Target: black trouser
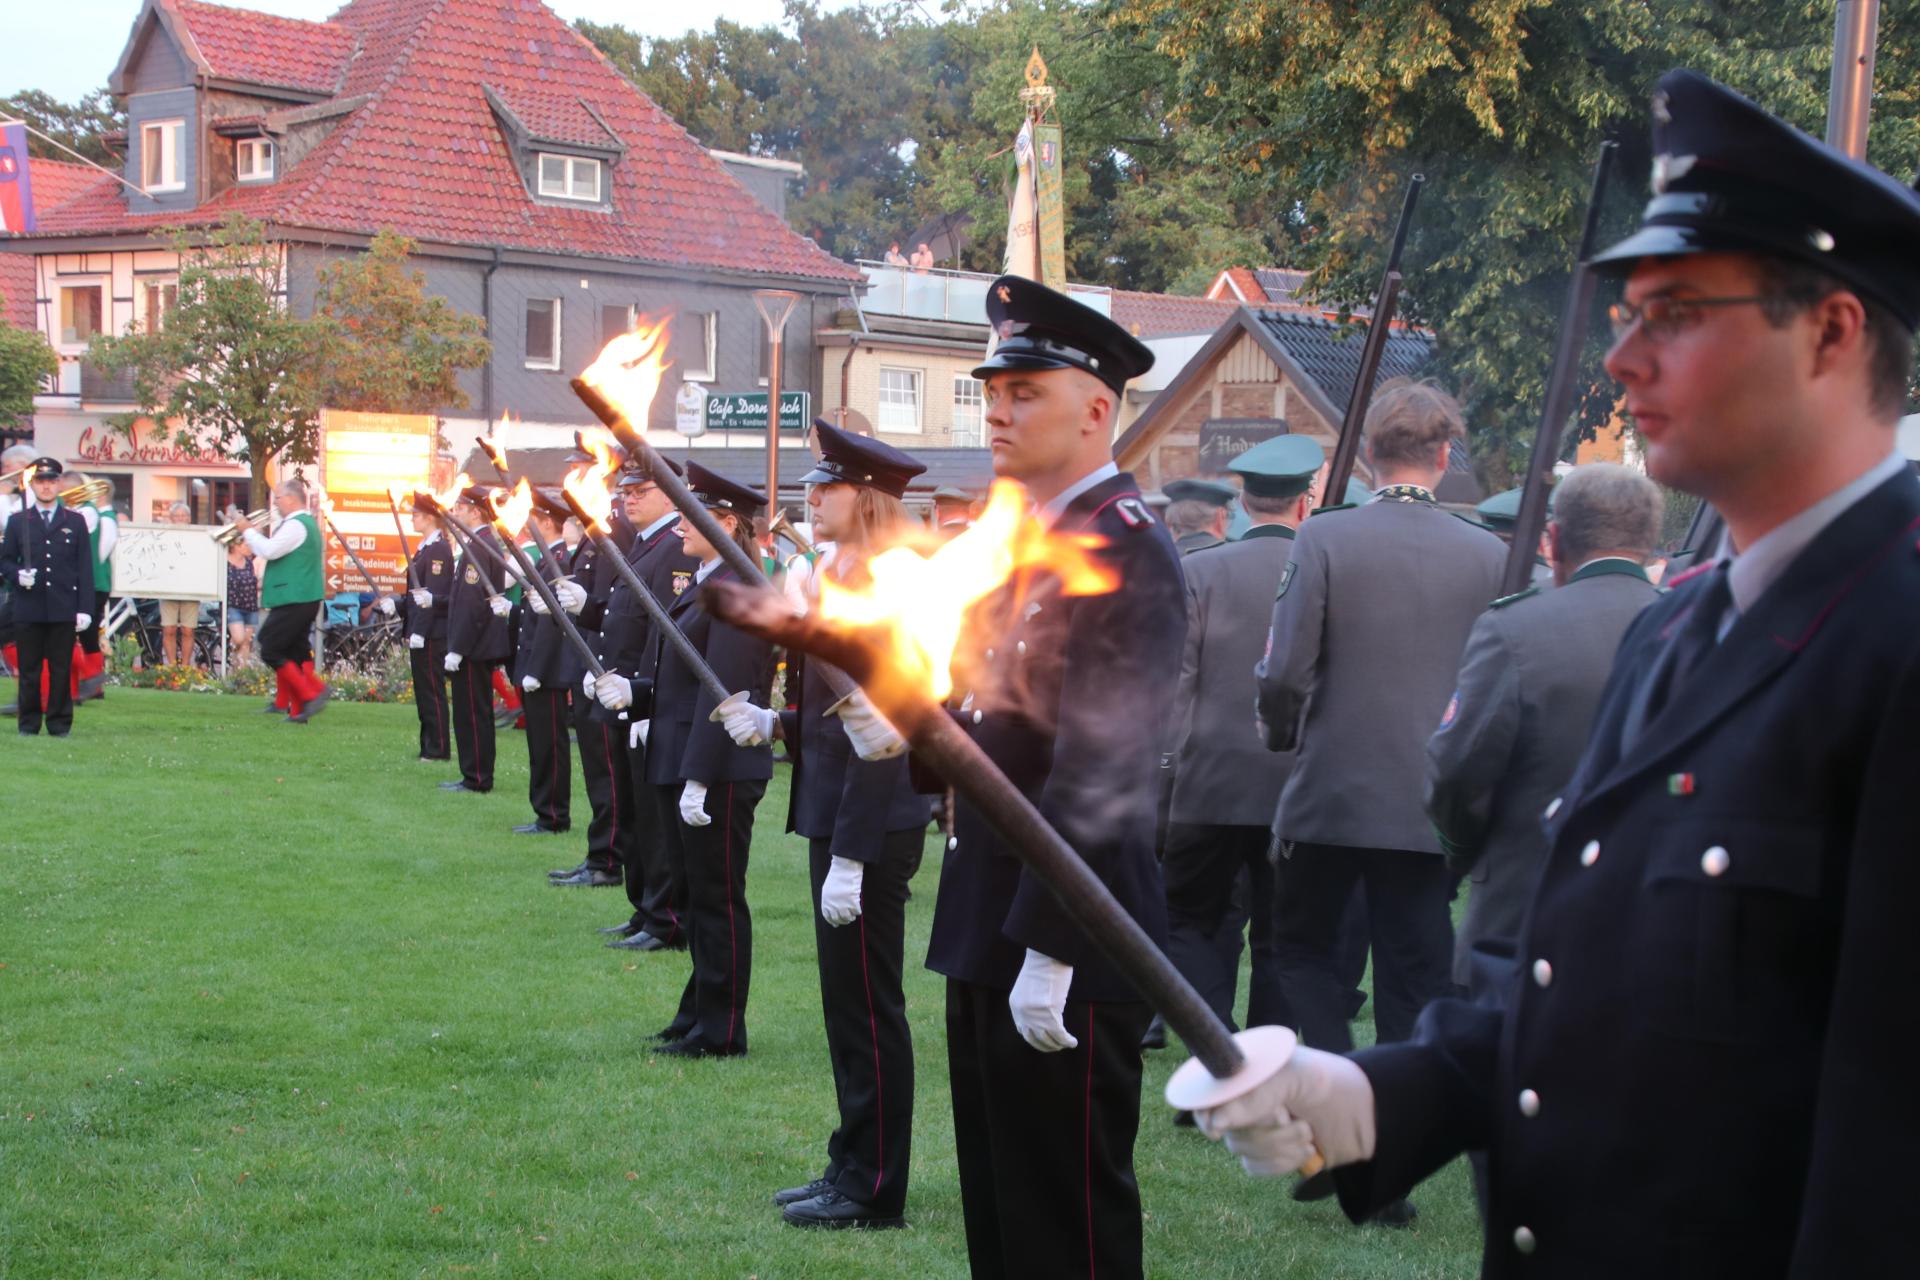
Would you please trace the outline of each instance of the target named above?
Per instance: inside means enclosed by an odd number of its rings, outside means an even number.
[[[424,647],[408,650],[417,715],[419,720],[419,756],[424,759],[444,760],[449,758],[449,711],[447,691],[447,674],[444,669],[445,640],[426,636]]]
[[[495,728],[492,712],[492,673],[496,664],[467,657],[450,677],[451,716],[462,782],[471,790],[485,792],[492,790],[495,761]]]
[[[1028,1046],[1012,1025],[1007,990],[948,979],[946,1024],[956,1152],[971,1273],[977,1280],[1002,1277],[1089,1277],[1113,1280],[1142,1276],[1142,1218],[1132,1155],[1139,1122],[1142,1059],[1139,1043],[1152,1014],[1144,1003],[1091,1004],[1069,999],[1064,1010],[1065,1029],[1079,1041],[1077,1048],[1044,1054]]]
[[[73,705],[70,681],[75,631],[73,619],[69,618],[62,623],[21,622],[15,623],[15,641],[20,668],[18,679],[18,732],[25,734],[38,734],[44,722],[49,734],[64,735],[70,731],[73,719]],[[41,672],[44,664],[47,674],[47,699],[43,709],[41,694]]]
[[[288,663],[300,664],[312,662],[311,631],[320,608],[320,601],[282,604],[271,608],[258,633],[258,645],[262,662],[272,671]]]
[[[609,723],[595,718],[589,713],[599,705],[592,697],[583,696],[576,701],[573,721],[578,744],[584,784],[591,810],[586,861],[593,869],[604,872],[621,872],[625,861],[625,845],[633,820],[633,799],[624,759],[627,722]]]
[[[566,731],[570,720],[569,689],[544,686],[533,692],[521,691],[530,769],[529,800],[539,827],[562,832],[570,827],[571,755]]]
[[[1295,1020],[1280,985],[1274,933],[1274,870],[1267,853],[1272,841],[1267,827],[1174,823],[1169,826],[1163,869],[1168,910],[1168,956],[1223,1021],[1233,1027],[1242,921],[1246,922],[1252,952],[1246,1025],[1292,1026]],[[1244,871],[1247,888],[1244,911],[1236,910],[1236,886]]]
[[[1297,843],[1277,867],[1277,928],[1281,983],[1299,1021],[1302,1041],[1313,1047],[1336,1052],[1351,1049],[1352,988],[1337,968],[1340,929],[1356,884],[1364,884],[1368,929],[1373,944],[1376,1039],[1382,1043],[1409,1039],[1417,1013],[1431,1000],[1454,992],[1451,976],[1452,929],[1448,903],[1454,878],[1436,854]]]
[[[103,619],[111,603],[106,593],[100,592],[96,598],[98,613],[91,618],[89,627],[84,630],[76,632],[76,639],[82,652],[91,655],[101,652],[101,638]]]
[[[904,1210],[908,1181],[915,1066],[903,992],[904,910],[916,854],[924,847],[924,827],[886,833],[877,860],[864,865],[860,895],[862,914],[852,923],[835,928],[820,917],[821,890],[831,863],[830,839],[809,840],[811,891],[825,1030],[840,1120],[829,1140],[825,1177],[847,1197],[870,1205],[880,1214],[893,1217]]]
[[[745,887],[754,812],[768,785],[764,779],[712,784],[705,803],[712,822],[697,828],[677,819],[681,783],[661,788],[664,815],[669,806],[676,820],[668,837],[668,855],[681,866],[687,893],[684,920],[693,968],[670,1029],[702,1048],[744,1053],[748,1047],[745,1018],[751,979],[751,921]]]
[[[684,945],[682,922],[686,887],[677,867],[668,858],[667,831],[678,822],[677,789],[663,789],[648,783],[646,748],[641,744],[624,753],[632,811],[631,830],[624,844],[625,862],[624,870],[625,890],[632,908],[630,924],[666,943]],[[667,803],[670,792],[674,803]]]

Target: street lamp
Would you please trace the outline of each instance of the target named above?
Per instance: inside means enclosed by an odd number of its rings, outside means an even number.
[[[779,477],[778,464],[783,335],[785,324],[801,295],[794,290],[754,290],[754,302],[766,326],[770,350],[767,454],[767,523],[769,546],[772,541],[772,529],[779,507],[778,491]]]

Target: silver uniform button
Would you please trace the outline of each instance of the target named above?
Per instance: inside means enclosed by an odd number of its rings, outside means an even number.
[[[1600,843],[1596,840],[1590,840],[1584,847],[1580,854],[1581,865],[1585,867],[1592,867],[1597,862],[1600,852]]]
[[[1532,977],[1537,986],[1544,988],[1550,986],[1553,976],[1552,966],[1546,959],[1540,958],[1535,961],[1532,967]]]
[[[1701,856],[1701,868],[1709,877],[1719,877],[1730,867],[1730,858],[1726,848],[1717,845],[1710,848]]]
[[[1525,1226],[1518,1226],[1513,1233],[1513,1245],[1518,1252],[1524,1255],[1531,1255],[1535,1250],[1537,1242],[1533,1232]]]
[[[946,845],[946,849],[950,852],[956,849],[958,844],[957,836],[950,836],[947,840]]]
[[[1023,641],[1016,642],[1016,654],[1023,657],[1027,651],[1027,644]]]
[[[977,709],[972,712],[972,723],[976,725],[981,724],[984,718],[983,711]]]
[[[1551,821],[1557,814],[1562,806],[1563,801],[1561,797],[1555,797],[1546,807],[1543,816],[1544,820]]]
[[[1527,1118],[1533,1118],[1538,1115],[1541,1103],[1539,1094],[1534,1089],[1523,1089],[1518,1096],[1518,1105],[1520,1113]]]

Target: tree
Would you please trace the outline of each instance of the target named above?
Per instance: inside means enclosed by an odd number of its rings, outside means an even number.
[[[320,379],[328,343],[325,323],[295,317],[286,307],[286,266],[282,247],[268,240],[264,224],[234,215],[210,233],[173,232],[169,239],[180,260],[177,303],[152,329],[95,337],[87,356],[105,371],[132,373],[137,411],[108,418],[109,425],[126,431],[143,418],[163,425],[183,447],[211,444],[250,463],[252,506],[265,505],[269,462],[308,464],[316,457]]]
[[[46,380],[58,374],[57,356],[38,331],[15,327],[0,317],[0,429],[20,430],[31,422],[34,398]],[[0,294],[0,313],[4,313],[5,297]]]
[[[1638,213],[1649,168],[1648,103],[1653,82],[1670,66],[1691,66],[1741,89],[1805,130],[1822,131],[1832,37],[1830,7],[1734,0],[1706,7],[1673,0],[1597,0],[1574,6],[1535,0],[1362,0],[1337,6],[1277,0],[1109,0],[1106,12],[1117,36],[1169,58],[1176,81],[1173,115],[1219,141],[1206,165],[1233,177],[1236,194],[1290,212],[1301,241],[1294,265],[1310,268],[1320,297],[1363,305],[1375,285],[1407,175],[1418,171],[1428,178],[1405,260],[1407,313],[1437,333],[1435,373],[1459,390],[1472,418],[1484,479],[1497,488],[1524,464],[1538,414],[1594,157],[1603,139],[1621,144],[1607,231],[1620,234]],[[1882,8],[1871,159],[1895,174],[1913,173],[1920,152],[1919,79],[1912,73],[1916,0],[1899,0]],[[1614,412],[1615,391],[1599,367],[1597,339],[1581,371],[1581,425],[1591,433]]]
[[[37,130],[53,137],[85,158],[114,169],[121,160],[106,147],[105,136],[125,128],[125,113],[104,88],[87,94],[75,104],[66,104],[39,90],[24,90],[0,99],[0,117],[20,118]],[[30,156],[73,162],[75,156],[31,132],[27,137]]]
[[[321,326],[324,348],[319,388],[320,402],[329,408],[399,413],[423,413],[442,408],[464,409],[470,401],[457,382],[458,371],[482,366],[491,352],[480,317],[456,311],[445,299],[425,293],[425,274],[407,269],[414,241],[391,230],[378,232],[366,253],[334,262],[321,269],[313,319]]]

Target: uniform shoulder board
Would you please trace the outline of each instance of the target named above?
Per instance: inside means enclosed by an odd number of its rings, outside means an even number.
[[[1125,524],[1132,529],[1139,529],[1151,526],[1155,521],[1151,511],[1141,499],[1136,497],[1124,497],[1115,502],[1115,508]]]
[[[1331,512],[1354,509],[1359,505],[1354,503],[1341,503],[1315,508],[1310,512],[1310,516],[1315,516]]]
[[[1487,608],[1491,609],[1500,609],[1539,594],[1541,589],[1536,586],[1494,600]]]

